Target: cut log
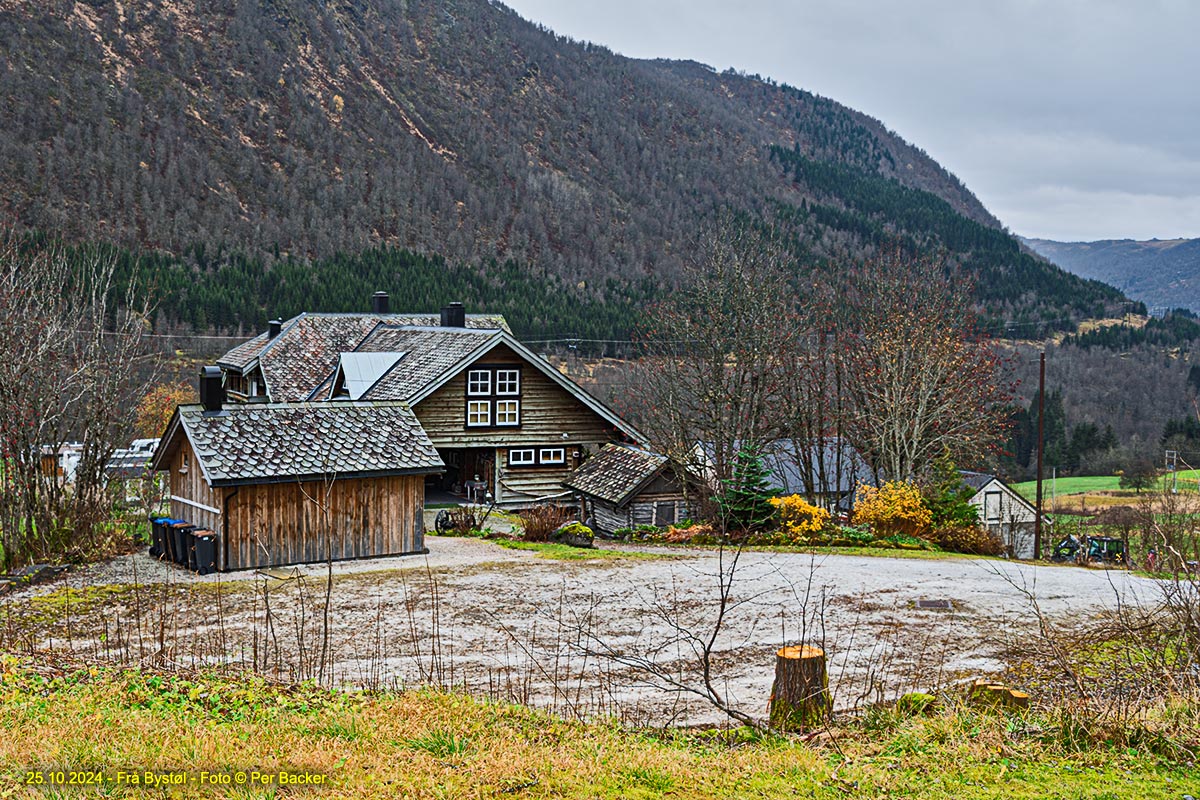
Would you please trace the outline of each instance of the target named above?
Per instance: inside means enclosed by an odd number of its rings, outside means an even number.
[[[793,731],[804,730],[822,726],[829,716],[831,703],[829,695],[825,652],[819,648],[805,645],[784,647],[777,651],[776,671],[769,707],[769,719],[771,727],[778,730]]]
[[[976,679],[968,688],[968,699],[977,706],[992,706],[1016,710],[1027,709],[1030,704],[1030,695],[1022,691],[1013,689],[1001,683],[984,679]]]

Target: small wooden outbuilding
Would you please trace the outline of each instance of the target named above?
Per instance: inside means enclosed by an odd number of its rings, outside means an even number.
[[[396,402],[335,402],[262,404],[221,404],[218,373],[216,389],[201,396],[219,396],[205,405],[180,406],[171,420],[152,461],[154,469],[169,473],[170,515],[217,533],[217,569],[222,571],[423,552],[424,481],[427,475],[443,472],[444,464],[407,404]]]
[[[700,499],[705,491],[701,482],[689,476],[685,485],[671,466],[667,457],[632,445],[615,443],[607,445],[586,461],[565,480],[563,486],[579,495],[583,517],[599,535],[612,535],[616,530],[643,524],[661,526],[670,525],[694,516]]]
[[[1037,517],[1036,507],[998,477],[984,473],[961,471],[963,482],[975,492],[968,500],[977,510],[980,524],[1002,540],[1008,556],[1019,559],[1034,559],[1039,556],[1035,551],[1035,529]],[[1048,517],[1043,517],[1044,541],[1049,542],[1051,521]]]

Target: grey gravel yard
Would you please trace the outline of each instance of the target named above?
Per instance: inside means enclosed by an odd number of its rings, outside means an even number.
[[[580,716],[611,715],[640,725],[719,723],[723,717],[685,688],[700,686],[692,644],[711,635],[719,591],[718,575],[729,566],[729,553],[601,544],[624,553],[586,560],[555,560],[481,540],[428,536],[429,554],[333,564],[328,644],[335,682],[358,686],[408,686],[433,682]],[[1118,571],[1020,564],[994,560],[893,558],[745,551],[734,572],[728,614],[713,651],[714,688],[742,711],[760,716],[769,696],[775,649],[802,639],[824,646],[830,657],[831,689],[842,707],[1002,670],[1019,644],[1037,635],[1029,598],[1033,595],[1046,615],[1085,621],[1122,602],[1155,600],[1157,582]],[[136,584],[72,619],[68,646],[84,655],[183,664],[252,663],[289,681],[319,674],[327,566],[315,565],[202,577],[155,562],[142,552],[69,573],[66,583],[87,595],[89,587]],[[63,591],[60,583],[27,589],[10,597],[16,606],[37,595]],[[917,600],[950,600],[950,610],[918,609]],[[629,664],[630,660],[654,662],[658,676]],[[64,647],[62,626],[57,627],[53,647]]]

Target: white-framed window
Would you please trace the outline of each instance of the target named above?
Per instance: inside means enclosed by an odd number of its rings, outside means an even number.
[[[549,465],[556,464],[565,464],[565,449],[561,448],[542,448],[539,453],[539,459],[540,463]]]
[[[994,522],[1001,521],[1002,511],[1002,492],[986,492],[984,498],[984,522]]]
[[[491,425],[491,402],[485,400],[481,401],[468,401],[467,406],[467,423],[468,427],[486,427]]]
[[[519,401],[515,400],[497,400],[495,403],[495,426],[516,426],[520,424],[519,411]]]
[[[467,385],[467,394],[471,396],[486,396],[491,394],[491,371],[487,370],[471,370],[468,372]]]
[[[498,369],[496,372],[496,395],[520,395],[520,371],[517,369]]]
[[[509,450],[508,459],[509,466],[515,467],[518,466],[531,466],[536,463],[535,454],[535,450],[531,448],[527,449],[515,449]]]

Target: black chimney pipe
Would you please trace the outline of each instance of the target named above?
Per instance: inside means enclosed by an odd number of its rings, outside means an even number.
[[[206,412],[220,412],[226,400],[226,393],[222,383],[222,377],[220,368],[216,366],[203,366],[200,371],[199,389],[201,404]]]
[[[449,327],[466,328],[466,321],[465,308],[461,302],[453,302],[441,308],[441,327]]]
[[[273,339],[278,336],[281,331],[282,321],[276,318],[268,321],[268,338]]]
[[[387,293],[381,291],[375,293],[372,297],[372,313],[383,315],[389,314],[389,297]]]

